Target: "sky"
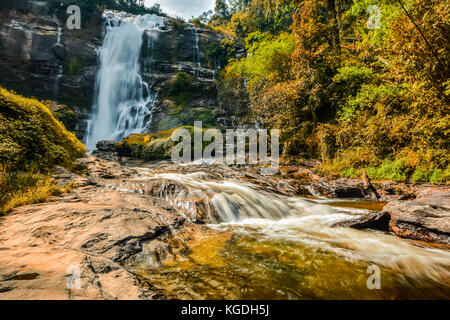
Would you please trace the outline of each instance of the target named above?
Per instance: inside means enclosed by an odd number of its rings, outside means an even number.
[[[196,17],[204,12],[214,8],[215,4],[215,0],[146,0],[146,6],[151,6],[155,3],[159,3],[164,12],[165,12],[172,16],[179,16],[189,20],[192,16]]]

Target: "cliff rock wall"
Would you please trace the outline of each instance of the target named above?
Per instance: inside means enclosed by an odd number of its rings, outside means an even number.
[[[83,138],[94,100],[96,73],[98,69],[98,56],[106,26],[105,20],[100,13],[92,13],[83,16],[81,30],[70,30],[66,28],[66,7],[52,8],[47,1],[20,0],[13,3],[0,3],[0,85],[26,96],[33,96],[42,100],[50,100],[66,105],[76,113],[78,119],[73,130],[79,138]],[[203,120],[217,126],[226,125],[227,120],[218,103],[214,77],[214,70],[207,55],[208,49],[212,44],[219,44],[224,36],[209,29],[196,28],[192,25],[172,18],[168,18],[168,29],[163,32],[155,31],[146,32],[141,57],[142,75],[153,91],[158,93],[154,108],[151,131],[159,131],[185,124],[193,124],[193,120]],[[190,93],[188,99],[180,105],[174,97],[168,94],[175,78],[181,72],[192,75],[193,79],[188,89]]]

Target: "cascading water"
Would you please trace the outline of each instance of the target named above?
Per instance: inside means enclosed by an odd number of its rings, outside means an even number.
[[[145,131],[151,123],[152,117],[152,110],[156,97],[152,92],[147,82],[142,79],[141,72],[140,58],[143,42],[144,32],[154,30],[162,32],[161,28],[165,25],[166,21],[163,17],[151,14],[140,16],[135,16],[125,13],[107,12],[105,15],[108,22],[105,38],[100,51],[100,63],[96,81],[96,98],[85,136],[85,143],[89,151],[93,150],[97,142],[101,140],[119,140],[132,133],[140,133]]]
[[[63,68],[62,64],[58,61],[56,64],[57,70],[57,72],[55,80],[53,87],[53,99],[56,101],[59,95],[60,80],[61,80],[63,72]],[[56,15],[56,10],[53,15],[53,20],[57,26],[57,40],[55,44],[55,46],[57,45],[61,45],[62,28],[61,27],[58,19]]]
[[[199,76],[201,66],[200,59],[199,39],[199,34],[197,29],[195,25],[193,24],[191,24],[191,29],[193,30],[194,34],[194,44],[193,61],[197,67],[195,71],[195,77],[198,78]]]
[[[196,221],[198,202],[202,203],[201,210],[212,228],[227,234],[231,233],[235,235],[232,242],[222,243],[221,249],[229,260],[219,262],[228,266],[218,273],[230,272],[229,277],[237,279],[249,268],[253,270],[260,269],[261,276],[244,275],[266,283],[274,276],[280,277],[282,284],[277,283],[273,286],[285,286],[286,294],[293,298],[306,297],[317,297],[314,286],[322,287],[319,297],[340,297],[331,295],[344,287],[341,282],[333,283],[335,278],[341,276],[349,281],[357,274],[365,275],[367,266],[375,264],[383,270],[385,285],[395,287],[394,293],[402,292],[405,296],[420,297],[423,293],[406,288],[443,286],[432,294],[445,297],[445,290],[450,289],[450,252],[416,243],[385,233],[332,226],[336,223],[354,219],[357,215],[367,214],[368,210],[340,207],[330,207],[324,199],[311,200],[299,197],[289,197],[260,187],[252,183],[224,178],[220,171],[196,172],[184,174],[172,173],[154,173],[143,169],[140,177],[117,186],[123,190],[157,195],[166,202],[178,208],[179,213],[184,213],[187,220]],[[185,298],[217,298],[217,292],[212,295],[192,295],[199,283],[189,280],[197,274],[215,281],[221,278],[212,267],[198,265],[190,272],[173,269],[173,278],[165,268],[161,275],[145,275],[156,281],[173,281],[174,290],[186,286],[193,287]],[[282,262],[268,255],[263,261],[261,255],[256,255],[257,261],[252,264],[249,250],[261,250],[265,255],[269,252],[287,262],[292,270],[304,270],[294,281],[301,281],[306,275],[311,283],[311,288],[300,282],[297,289],[287,275],[281,277]],[[352,297],[385,298],[390,296],[382,295],[378,296],[366,288],[365,278],[359,279],[349,285],[343,296]],[[233,289],[234,282],[224,282],[220,285],[228,288],[235,298],[254,298],[263,296],[243,295],[239,288]],[[321,274],[317,269],[316,264],[328,269]],[[185,281],[180,286],[180,277],[186,277]],[[271,297],[279,293],[271,291]],[[211,257],[210,264],[216,261]],[[211,289],[206,285],[205,292]],[[205,241],[200,247],[207,246]],[[328,285],[337,285],[330,289]],[[330,295],[326,296],[323,290]]]

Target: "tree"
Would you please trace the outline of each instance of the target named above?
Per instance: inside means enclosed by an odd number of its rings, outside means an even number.
[[[215,9],[214,8],[216,19],[223,21],[226,21],[230,19],[230,13],[229,8],[226,2],[226,0],[216,0]]]

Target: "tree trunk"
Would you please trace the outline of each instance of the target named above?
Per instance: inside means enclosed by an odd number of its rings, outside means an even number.
[[[328,21],[331,27],[331,39],[330,43],[332,47],[339,50],[340,49],[339,28],[337,18],[336,4],[336,0],[327,0]]]

